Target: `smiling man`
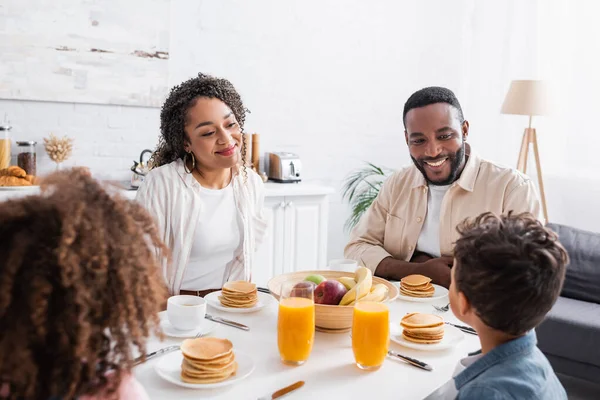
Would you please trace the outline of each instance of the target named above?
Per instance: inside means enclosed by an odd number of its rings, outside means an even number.
[[[466,142],[469,134],[469,123],[464,118],[459,101],[451,90],[440,87],[427,87],[416,92],[408,99],[404,107],[403,117],[406,142],[414,165],[402,169],[393,174],[384,184],[378,196],[352,232],[350,240],[345,249],[345,256],[355,260],[372,270],[376,275],[387,279],[398,280],[410,274],[422,274],[431,277],[435,283],[448,287],[450,283],[453,243],[459,237],[455,227],[466,218],[475,217],[484,212],[492,212],[499,214],[528,212],[540,216],[540,204],[534,185],[528,177],[511,168],[501,166],[478,157]]]

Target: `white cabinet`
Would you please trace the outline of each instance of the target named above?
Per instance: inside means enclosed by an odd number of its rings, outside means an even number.
[[[301,185],[274,187],[267,183],[267,193],[265,200],[264,212],[269,221],[265,239],[257,251],[255,258],[253,280],[260,286],[265,287],[269,279],[283,273],[302,270],[321,269],[326,267],[329,201],[328,196],[332,189],[325,187],[310,187]]]

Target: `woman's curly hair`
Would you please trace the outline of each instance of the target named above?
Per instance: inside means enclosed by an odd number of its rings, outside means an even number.
[[[114,396],[123,376],[131,370],[133,361],[132,350],[145,354],[147,337],[153,334],[161,336],[158,314],[167,295],[155,249],[167,250],[160,240],[152,219],[140,205],[104,190],[84,169],[73,169],[52,174],[42,181],[42,194],[4,202],[0,207],[0,387],[0,398],[50,399],[53,395],[64,400],[87,394],[100,394]]]
[[[157,148],[152,156],[151,163],[152,167],[158,167],[185,157],[184,142],[187,137],[184,129],[188,110],[194,106],[198,98],[216,98],[225,103],[232,111],[241,129],[243,138],[243,130],[247,110],[244,106],[240,96],[230,81],[200,73],[196,76],[172,88],[169,95],[162,107],[160,116],[161,122],[161,134]],[[242,166],[246,175],[247,144],[242,140]]]

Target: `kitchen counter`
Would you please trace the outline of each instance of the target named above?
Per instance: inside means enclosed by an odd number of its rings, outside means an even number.
[[[34,186],[30,187],[17,188],[7,187],[0,187],[0,202],[12,199],[23,197],[30,195],[36,195],[40,193],[40,190],[38,186]],[[116,187],[115,190],[118,190],[120,194],[127,198],[132,200],[135,199],[136,194],[136,190],[128,190],[120,187]]]
[[[334,193],[334,189],[332,187],[316,183],[303,182],[297,183],[278,183],[268,181],[265,185],[265,197],[302,196],[328,195]],[[39,187],[25,187],[20,189],[0,187],[0,202],[13,198],[17,198],[25,196],[39,193]],[[120,193],[128,199],[135,199],[137,190],[128,190],[122,182],[108,181],[104,183],[112,184],[116,184]]]

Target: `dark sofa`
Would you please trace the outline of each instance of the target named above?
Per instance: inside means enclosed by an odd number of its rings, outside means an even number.
[[[565,283],[561,295],[543,323],[536,330],[539,348],[544,352],[556,372],[600,384],[600,234],[585,231],[562,225],[551,223],[547,225],[558,234],[560,241],[566,249],[570,258],[570,263],[567,268]]]

